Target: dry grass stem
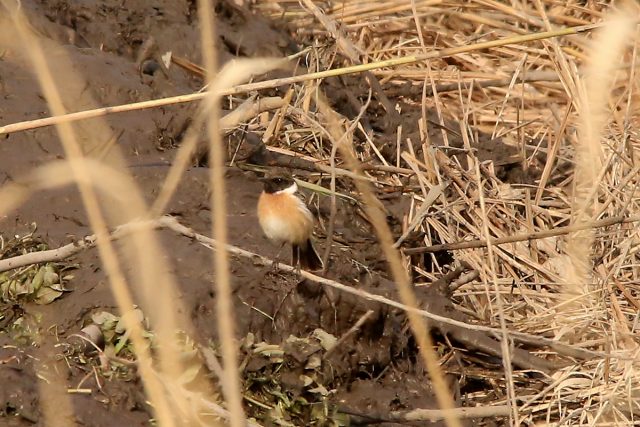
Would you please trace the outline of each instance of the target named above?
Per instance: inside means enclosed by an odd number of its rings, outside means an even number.
[[[505,244],[509,243],[522,242],[560,236],[580,231],[607,227],[618,224],[634,223],[640,221],[640,216],[633,216],[629,217],[617,216],[582,224],[563,227],[558,227],[551,230],[547,230],[489,239],[490,240],[482,239],[451,243],[406,249],[405,253],[409,254],[430,253],[451,250],[457,250],[487,247],[489,243],[493,246]]]
[[[308,81],[323,79],[330,77],[359,73],[381,68],[393,67],[440,58],[451,56],[462,53],[510,44],[516,44],[553,37],[558,37],[590,31],[599,25],[589,25],[508,38],[501,40],[453,48],[449,48],[423,55],[413,55],[401,58],[347,67],[322,71],[296,76],[271,80],[262,82],[242,84],[229,89],[221,90],[217,96],[236,95]],[[57,117],[52,117],[16,123],[0,127],[0,134],[7,134],[65,123],[99,117],[111,114],[134,111],[202,100],[208,95],[204,92],[171,97],[155,100],[94,109],[74,113],[62,114]]]
[[[366,181],[359,180],[355,182],[361,195],[368,218],[376,232],[384,255],[389,265],[393,279],[397,286],[403,304],[413,309],[417,309],[417,301],[412,289],[410,280],[403,264],[400,252],[395,248],[391,232],[385,220],[383,212],[378,201]],[[431,337],[424,321],[412,310],[407,312],[412,331],[417,342],[424,363],[430,374],[436,396],[439,404],[444,413],[444,418],[447,425],[452,427],[461,426],[459,419],[452,413],[448,411],[454,407],[453,400],[445,381],[434,350]],[[361,173],[360,165],[352,153],[351,134],[340,125],[341,121],[336,113],[327,105],[325,100],[320,96],[315,99],[319,110],[324,116],[327,123],[328,134],[333,144],[337,145],[340,152],[346,163],[354,173]],[[341,137],[346,132],[346,139]]]
[[[227,222],[226,189],[224,172],[225,166],[225,151],[220,133],[219,106],[220,99],[216,90],[224,82],[215,80],[222,78],[219,73],[216,77],[217,67],[216,48],[213,35],[216,30],[213,23],[213,9],[211,0],[198,0],[198,6],[203,54],[208,83],[211,87],[205,100],[207,107],[207,126],[209,142],[209,156],[211,195],[211,209],[213,213],[212,233],[221,249],[227,243]],[[224,365],[224,378],[222,384],[228,408],[231,415],[230,421],[231,427],[243,427],[246,423],[240,388],[240,381],[238,373],[237,346],[235,339],[228,253],[223,250],[217,250],[214,254],[217,323]]]

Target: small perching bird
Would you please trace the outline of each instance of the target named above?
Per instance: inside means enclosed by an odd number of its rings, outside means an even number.
[[[293,256],[292,262],[294,266],[298,266],[303,269],[312,271],[322,269],[324,264],[315,249],[312,240],[314,217],[307,207],[304,201],[297,195],[298,187],[292,177],[282,172],[275,172],[266,175],[262,180],[264,184],[264,189],[259,198],[258,205],[258,219],[264,234],[272,241],[280,245],[291,244]]]

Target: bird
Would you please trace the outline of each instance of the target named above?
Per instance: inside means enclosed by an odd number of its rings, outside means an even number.
[[[292,244],[292,262],[295,267],[311,271],[323,269],[323,263],[313,244],[312,236],[315,219],[303,200],[298,195],[298,185],[290,175],[282,172],[273,172],[266,174],[262,180],[264,187],[258,201],[257,211],[260,225],[267,238],[273,242],[281,245],[281,249],[286,244]]]

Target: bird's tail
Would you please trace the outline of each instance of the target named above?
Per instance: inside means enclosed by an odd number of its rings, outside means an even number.
[[[293,264],[294,266],[299,264],[302,269],[312,271],[323,269],[323,263],[310,238],[305,243],[301,245],[293,245]]]

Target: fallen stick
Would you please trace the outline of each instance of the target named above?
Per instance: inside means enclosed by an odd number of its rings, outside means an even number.
[[[516,83],[554,82],[556,81],[560,81],[560,76],[554,71],[536,71],[532,72],[528,72],[526,75],[517,76]],[[473,84],[475,88],[483,88],[509,86],[513,80],[512,76],[507,78],[484,80],[474,80]],[[439,84],[434,88],[438,93],[442,93],[452,91],[456,91],[460,89],[460,85],[457,81],[456,83]],[[432,96],[434,91],[432,87],[427,87],[426,92],[427,96]]]
[[[455,408],[450,411],[459,419],[479,418],[499,416],[509,416],[510,412],[510,405],[497,405],[495,406],[465,407]],[[443,411],[435,409],[415,409],[410,411],[396,411],[389,413],[391,420],[414,421],[436,421],[444,419]]]
[[[378,414],[364,414],[344,408],[340,408],[339,411],[348,415],[359,418],[360,423],[357,425],[377,423],[398,422],[431,421],[432,422],[440,421],[444,419],[445,410],[439,409],[417,409],[405,411],[393,411],[386,415]],[[489,417],[509,417],[511,409],[509,405],[496,405],[494,406],[459,407],[448,410],[449,413],[460,419],[488,418]]]
[[[554,229],[502,237],[491,240],[491,245],[498,245],[523,241],[535,240],[567,234],[578,231],[596,228],[600,228],[618,224],[630,223],[640,221],[640,216],[626,217],[622,216],[607,218],[585,224],[560,227]],[[438,252],[448,250],[456,250],[487,247],[487,241],[483,239],[449,243],[429,246],[404,249],[404,253],[409,255]]]
[[[414,309],[391,299],[352,287],[279,262],[276,266],[278,270],[300,275],[308,280],[352,294],[367,300],[377,302],[406,311],[413,311],[420,315],[440,324],[441,328],[448,325],[474,331],[488,332],[494,334],[502,334],[501,330],[496,328],[478,325],[474,325],[435,314],[425,310]],[[61,261],[96,245],[96,238],[94,234],[56,249],[30,253],[6,259],[0,261],[0,272],[17,268],[36,263]],[[113,240],[122,238],[141,227],[150,225],[155,228],[166,228],[184,236],[191,238],[208,247],[216,249],[219,243],[211,238],[200,234],[178,222],[174,217],[164,216],[154,220],[133,222],[118,226],[109,238]],[[583,359],[591,359],[595,357],[607,357],[604,353],[583,349],[558,342],[552,339],[514,331],[508,331],[509,336],[514,340],[538,346],[549,346],[557,352],[566,356]],[[231,253],[257,261],[267,266],[274,266],[274,261],[261,255],[227,244],[224,248]]]
[[[278,269],[299,275],[307,279],[357,296],[370,301],[374,301],[400,309],[406,312],[414,312],[431,320],[431,326],[445,332],[455,336],[468,345],[489,354],[498,355],[495,343],[486,332],[489,332],[497,336],[503,332],[499,329],[468,324],[462,321],[421,309],[416,309],[382,296],[373,294],[314,274],[303,270],[299,270],[289,265],[278,263]],[[543,359],[538,358],[517,347],[514,351],[513,363],[522,368],[547,372],[552,371],[560,367]],[[197,233],[181,224],[172,217],[165,216],[158,220],[165,227],[185,236],[190,237],[207,246],[216,249],[218,244],[215,240]],[[273,266],[273,261],[262,256],[231,245],[226,245],[226,249],[234,254],[262,262],[264,265]],[[575,350],[571,354],[575,357]],[[514,334],[510,330],[508,334]],[[587,358],[591,358],[590,354]]]
[[[327,359],[333,352],[337,349],[347,340],[352,336],[359,331],[363,324],[374,314],[374,310],[368,310],[365,314],[361,316],[355,324],[346,332],[340,337],[332,347],[328,349],[322,357],[323,360]]]
[[[5,259],[0,259],[0,273],[14,269],[34,264],[50,262],[56,262],[61,261],[96,245],[96,236],[92,235],[58,248],[54,249],[29,253]],[[130,233],[125,224],[115,230],[111,235],[111,239],[116,239]]]
[[[235,109],[229,112],[220,119],[219,127],[224,131],[228,132],[234,129],[240,124],[253,118],[265,111],[269,111],[281,108],[284,103],[283,97],[265,97],[264,98],[254,99],[249,102],[246,101],[241,104]]]

